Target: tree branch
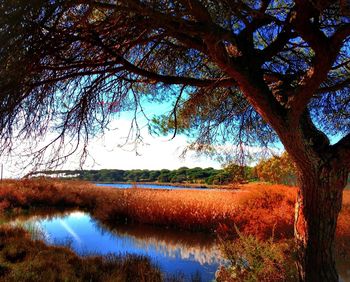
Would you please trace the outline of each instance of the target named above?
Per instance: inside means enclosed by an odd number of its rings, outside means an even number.
[[[316,93],[319,94],[327,93],[332,92],[333,92],[344,89],[346,87],[350,87],[350,78],[347,79],[339,83],[329,86],[325,86],[318,89]]]
[[[203,12],[194,11],[193,7],[191,10],[192,15],[202,20],[200,21],[194,21],[188,20],[183,17],[170,14],[163,13],[152,8],[144,4],[137,0],[129,0],[128,2],[129,8],[135,11],[140,15],[146,16],[152,19],[152,22],[156,28],[163,28],[168,31],[171,31],[171,33],[180,34],[203,37],[209,34],[214,34],[220,38],[220,40],[226,40],[235,43],[237,39],[236,36],[229,31],[222,27],[211,21],[210,15]],[[195,2],[202,7],[199,9],[205,9],[198,1]],[[190,3],[189,6],[194,5],[194,3]],[[184,3],[188,1],[183,0]]]
[[[176,84],[192,86],[203,87],[213,86],[222,87],[231,87],[236,85],[235,79],[229,78],[205,79],[199,79],[191,77],[183,77],[179,76],[163,75],[143,69],[133,64],[117,53],[111,48],[105,44],[103,42],[96,34],[94,38],[96,42],[99,46],[107,51],[110,55],[114,57],[117,63],[123,65],[123,69],[130,72],[143,77],[147,78],[149,83],[156,82],[160,82],[166,84]]]
[[[332,37],[332,44],[337,46],[342,44],[345,39],[350,36],[350,23],[349,23],[342,26],[336,31]]]
[[[297,122],[305,109],[309,101],[319,89],[320,85],[326,78],[336,59],[342,45],[342,41],[338,39],[339,35],[330,39],[314,24],[315,20],[318,14],[308,1],[302,0],[297,0],[295,11],[296,14],[292,21],[292,24],[305,41],[308,43],[315,53],[313,60],[314,62],[306,72],[299,82],[299,86],[288,92],[289,101],[288,99],[287,107],[291,109],[290,116],[294,126],[297,126]]]
[[[261,55],[265,61],[271,58],[279,53],[287,43],[290,39],[297,37],[297,34],[294,32],[292,32],[292,28],[289,22],[291,18],[292,12],[290,11],[285,22],[282,30],[278,35],[276,39],[271,43],[263,50],[261,51]]]
[[[208,11],[203,5],[203,4],[196,0],[179,0],[198,21],[210,23],[212,24],[212,20],[210,15]]]

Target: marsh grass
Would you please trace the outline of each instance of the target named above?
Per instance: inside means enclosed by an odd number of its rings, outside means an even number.
[[[87,182],[77,181],[59,181],[43,179],[27,180],[8,180],[0,183],[0,211],[16,216],[26,211],[40,208],[57,210],[76,209],[87,211],[103,223],[138,223],[194,231],[203,231],[222,236],[229,236],[235,234],[234,225],[238,227],[242,234],[254,236],[262,240],[268,240],[273,233],[276,240],[293,238],[294,206],[297,191],[295,187],[254,183],[240,186],[240,192],[233,191],[203,190],[199,191],[187,190],[117,189],[96,186]],[[350,191],[344,191],[343,209],[340,214],[337,229],[337,239],[338,249],[345,253],[350,254]]]
[[[32,240],[41,240],[45,241],[47,239],[45,234],[41,228],[36,224],[33,222],[17,222],[19,223],[15,223],[14,227],[23,229],[30,234]]]
[[[0,206],[5,210],[10,210],[15,214],[26,209],[35,207],[76,208],[88,211],[95,217],[103,222],[121,223],[130,222],[157,225],[195,231],[215,232],[219,226],[236,224],[243,232],[267,238],[271,233],[272,226],[277,225],[276,231],[281,237],[289,236],[292,231],[294,202],[295,189],[283,186],[261,186],[253,188],[249,187],[243,189],[243,192],[210,190],[200,191],[183,190],[178,191],[143,189],[117,189],[101,187],[97,187],[86,182],[70,181],[52,181],[43,179],[35,180],[9,181],[1,186],[0,193]],[[280,200],[285,204],[280,206]]]

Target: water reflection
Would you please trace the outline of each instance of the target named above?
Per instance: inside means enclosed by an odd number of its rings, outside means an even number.
[[[169,274],[176,274],[180,272],[184,273],[186,281],[192,276],[200,275],[202,281],[211,281],[214,277],[215,272],[217,268],[223,261],[215,239],[208,235],[200,233],[192,233],[148,226],[134,225],[124,225],[111,227],[101,224],[86,213],[77,211],[71,211],[67,213],[54,214],[46,215],[48,211],[45,212],[40,212],[36,215],[19,217],[11,223],[14,224],[23,224],[37,237],[43,238],[47,242],[51,244],[59,244],[68,245],[73,248],[76,252],[83,255],[94,254],[106,254],[110,253],[123,254],[129,253],[149,256],[151,260],[159,265],[163,271]],[[337,262],[337,267],[342,281],[346,282],[350,282],[350,262],[343,260]]]
[[[36,216],[21,222],[25,222],[29,226],[34,226],[46,241],[51,244],[68,244],[77,252],[83,255],[90,254],[106,254],[111,253],[124,254],[128,253],[149,256],[153,262],[159,265],[162,270],[169,274],[176,274],[181,271],[187,280],[191,277],[199,274],[203,281],[211,281],[214,277],[215,271],[222,260],[215,240],[211,237],[205,234],[171,230],[147,226],[128,226],[124,225],[111,228],[101,224],[92,218],[87,213],[79,212],[72,212],[54,217],[40,217]]]
[[[165,256],[175,258],[180,258],[184,260],[194,260],[203,265],[208,264],[218,264],[222,261],[220,252],[214,239],[208,235],[200,233],[195,234],[183,231],[179,232],[175,232],[174,230],[170,230],[148,226],[125,226],[119,226],[113,229],[113,233],[122,238],[133,239],[134,244],[140,248],[148,249],[151,245],[157,252],[162,254]]]
[[[208,188],[194,187],[177,186],[165,185],[145,184],[135,183],[137,184],[125,183],[97,183],[94,185],[104,187],[120,188],[122,189],[135,188],[145,188],[158,189],[177,190],[208,190]]]

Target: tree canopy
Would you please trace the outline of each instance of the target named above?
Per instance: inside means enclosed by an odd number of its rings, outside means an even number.
[[[242,144],[273,141],[277,140],[273,127],[278,132],[284,130],[286,122],[292,128],[300,119],[313,121],[308,127],[307,138],[322,138],[322,143],[329,142],[313,125],[317,126],[330,136],[342,137],[349,132],[349,27],[349,18],[338,2],[280,1],[62,1],[3,1],[0,7],[1,39],[0,59],[2,67],[0,72],[1,102],[0,107],[2,147],[9,148],[10,140],[14,133],[26,138],[46,133],[49,124],[59,132],[58,137],[74,136],[81,141],[87,141],[89,135],[106,126],[110,120],[110,115],[119,110],[141,108],[142,99],[168,99],[174,101],[174,112],[170,114],[173,127],[198,127],[201,146],[223,139]]]

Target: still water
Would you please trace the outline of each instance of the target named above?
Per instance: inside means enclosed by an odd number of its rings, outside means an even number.
[[[185,277],[186,281],[195,276],[200,276],[203,281],[210,281],[214,279],[215,273],[219,265],[223,261],[220,257],[220,252],[217,247],[215,240],[211,237],[200,233],[189,233],[181,231],[170,230],[147,226],[122,226],[111,229],[101,225],[98,221],[94,220],[89,214],[77,211],[66,214],[53,217],[33,217],[25,222],[24,226],[37,230],[49,244],[68,244],[78,253],[83,255],[94,254],[106,254],[110,253],[121,254],[127,253],[147,256],[160,267],[162,271],[171,274],[178,274],[180,271]]]
[[[144,184],[136,183],[136,187],[139,188],[143,188],[160,189],[179,190],[208,190],[208,188],[198,188],[179,186],[162,185],[148,184]],[[127,183],[113,183],[115,184],[109,183],[97,183],[94,185],[98,186],[107,187],[120,188],[124,189],[129,188],[135,188],[135,184]]]
[[[215,239],[208,235],[200,233],[193,233],[141,225],[124,225],[112,228],[102,225],[88,214],[80,211],[76,211],[54,216],[33,216],[28,219],[19,219],[11,223],[19,224],[31,230],[36,230],[47,243],[57,245],[69,245],[73,250],[82,255],[97,254],[106,254],[110,253],[119,254],[134,254],[147,256],[167,274],[177,274],[182,273],[187,282],[192,277],[196,277],[200,276],[201,281],[212,281],[215,276],[215,272],[220,264],[225,263],[217,246]],[[337,261],[337,266],[340,276],[340,281],[346,282],[350,282],[350,261],[342,259]]]

